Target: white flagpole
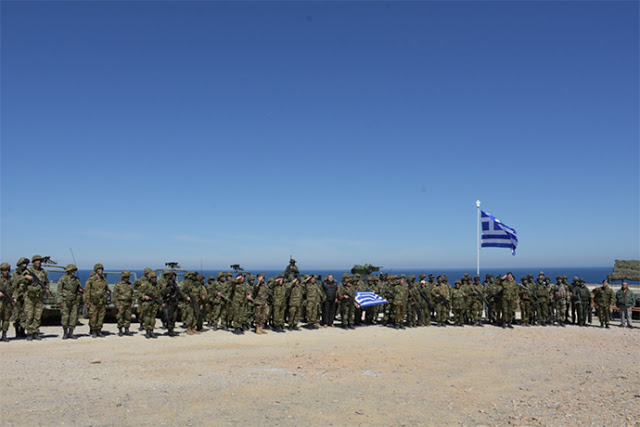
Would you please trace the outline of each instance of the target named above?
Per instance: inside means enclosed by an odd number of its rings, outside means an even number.
[[[480,207],[481,203],[480,200],[476,200],[477,212],[477,274],[479,277],[480,273],[480,262],[479,258],[480,254]]]

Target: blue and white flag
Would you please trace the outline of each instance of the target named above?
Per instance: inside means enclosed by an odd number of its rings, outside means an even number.
[[[481,247],[493,247],[510,248],[512,251],[512,255],[515,255],[515,251],[518,243],[517,234],[515,229],[509,227],[502,223],[500,220],[489,214],[481,210],[482,235],[481,233]]]
[[[376,292],[370,291],[356,291],[356,295],[355,299],[357,304],[362,308],[376,305],[387,304],[388,301],[375,293]]]

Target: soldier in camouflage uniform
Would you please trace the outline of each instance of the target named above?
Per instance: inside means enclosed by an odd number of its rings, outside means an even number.
[[[147,282],[149,274],[153,271],[151,268],[147,267],[143,270],[143,275],[139,278],[133,283],[134,293],[134,298],[138,303],[138,312],[135,314],[139,322],[139,330],[141,331],[144,329],[143,324],[140,320],[142,315],[139,312],[140,304],[141,302],[138,296],[140,286],[145,282]]]
[[[569,294],[564,283],[562,277],[558,276],[556,283],[551,290],[551,294],[553,299],[554,311],[554,324],[564,327],[565,326],[566,312],[567,302],[567,298]]]
[[[418,320],[418,326],[431,326],[431,307],[434,306],[432,297],[431,292],[428,287],[425,274],[420,274],[420,281],[417,287],[417,291],[419,295],[420,299],[421,315]],[[427,301],[427,297],[428,299],[430,302]]]
[[[0,328],[2,331],[2,335],[0,341],[6,342],[9,341],[7,337],[7,332],[9,327],[15,301],[13,298],[14,290],[13,281],[10,272],[10,266],[7,262],[0,264]]]
[[[405,330],[404,323],[405,317],[408,301],[409,294],[409,290],[407,285],[403,276],[401,276],[399,280],[396,282],[394,287],[393,306],[395,325],[393,326],[397,329],[400,328]]]
[[[27,271],[27,267],[30,261],[25,257],[21,257],[17,263],[17,268],[12,275],[12,280],[14,292],[13,297],[15,302],[13,311],[14,325],[17,338],[23,338],[27,336],[25,329],[26,323],[26,317],[24,309],[24,298],[25,292],[22,283],[22,278]]]
[[[257,275],[257,279],[253,287],[253,292],[252,297],[255,308],[255,330],[256,334],[268,334],[263,328],[264,324],[269,318],[269,307],[268,302],[270,291],[267,284],[265,281],[265,273],[261,273]]]
[[[198,322],[198,318],[200,310],[200,306],[206,298],[206,290],[198,282],[198,274],[194,271],[190,271],[185,274],[185,278],[182,283],[182,294],[185,296],[186,300],[182,306],[182,316],[186,326],[188,335],[199,334],[201,333],[196,329]]]
[[[287,306],[287,288],[284,284],[284,274],[279,274],[273,283],[272,293],[273,297],[273,320],[274,332],[284,333],[285,313]]]
[[[230,285],[230,293],[229,298],[231,299],[233,306],[233,322],[234,334],[244,334],[245,307],[251,299],[251,294],[248,294],[245,285],[245,276],[239,273]]]
[[[360,274],[354,274],[355,279],[352,285],[354,292],[361,292],[366,290],[366,286],[362,280]],[[362,318],[364,310],[359,306],[354,309],[354,326],[360,326],[362,323]]]
[[[491,275],[489,275],[488,282],[486,286],[487,294],[487,298],[489,303],[488,312],[488,318],[490,323],[497,325],[501,324],[502,320],[502,308],[501,293],[502,289],[497,280]]]
[[[482,317],[484,305],[484,300],[486,299],[484,287],[480,284],[478,275],[477,278],[473,284],[468,279],[469,285],[469,291],[471,291],[471,297],[469,301],[469,308],[470,318],[473,322],[473,325],[481,327],[483,326],[482,321]]]
[[[433,300],[436,307],[436,321],[438,326],[444,327],[449,317],[450,307],[450,287],[448,283],[444,281],[443,276],[438,276],[436,285],[433,291]]]
[[[593,290],[594,297],[594,301],[598,308],[598,316],[600,323],[600,327],[606,326],[606,328],[609,328],[610,320],[610,307],[615,306],[616,302],[615,292],[611,289],[607,280],[603,280],[603,285]]]
[[[453,314],[454,325],[462,327],[464,326],[464,311],[465,305],[464,294],[461,288],[461,281],[457,280],[454,282],[455,286],[451,292],[451,302]]]
[[[74,264],[68,264],[65,268],[65,274],[59,279],[57,291],[58,301],[61,312],[61,321],[63,329],[63,340],[71,338],[71,339],[77,339],[73,332],[78,320],[78,306],[77,301],[78,297],[83,291],[79,278],[76,276],[77,268]]]
[[[578,321],[578,326],[586,326],[587,319],[588,313],[591,309],[591,294],[588,288],[584,285],[584,280],[580,279],[578,281],[578,286],[574,288],[574,305],[576,306],[576,310]]]
[[[134,289],[133,285],[129,280],[131,275],[129,271],[125,270],[121,272],[121,281],[115,284],[113,294],[113,300],[116,310],[116,316],[118,331],[119,329],[118,336],[132,336],[133,334],[129,330],[131,322],[132,311],[134,304]]]
[[[326,297],[322,288],[318,285],[316,277],[312,275],[307,279],[306,302],[306,319],[308,328],[319,329],[319,317],[321,304],[325,301]]]
[[[534,287],[534,294],[536,297],[536,310],[538,323],[542,326],[545,326],[550,323],[549,308],[549,289],[546,284],[546,281],[540,279]]]
[[[149,339],[151,338],[155,339],[157,337],[154,331],[156,320],[156,315],[159,308],[164,306],[161,300],[160,290],[158,289],[157,282],[157,273],[151,271],[148,276],[148,280],[142,283],[138,291],[138,295],[141,306],[140,308],[141,318],[145,332],[146,330],[145,338]]]
[[[416,327],[418,323],[418,319],[420,316],[421,310],[420,301],[421,299],[416,286],[415,285],[415,275],[409,275],[406,279],[405,284],[407,287],[407,296],[408,294],[406,309],[407,327]]]
[[[509,272],[502,280],[500,285],[502,289],[503,319],[502,328],[513,328],[512,323],[515,316],[515,307],[517,303],[518,295],[518,287],[513,277],[512,273]]]
[[[465,323],[470,323],[471,319],[471,306],[473,298],[473,292],[471,288],[471,282],[470,278],[466,272],[460,281],[461,283],[460,289],[464,296],[464,305],[463,316]]]
[[[32,257],[33,268],[26,270],[19,283],[23,287],[24,293],[24,307],[27,337],[27,340],[35,339],[40,341],[39,328],[41,324],[41,319],[45,294],[50,294],[48,276],[46,271],[41,266],[42,258],[39,254]]]
[[[106,312],[106,307],[108,299],[109,290],[107,281],[103,276],[104,266],[99,263],[94,266],[92,274],[86,283],[83,295],[85,304],[89,311],[89,325],[92,338],[100,337],[104,337],[101,330]]]
[[[218,272],[216,276],[217,280],[210,284],[207,292],[209,303],[211,308],[209,324],[215,332],[219,327],[224,329],[226,326],[225,320],[223,316],[223,309],[224,305],[228,299],[226,292],[225,277],[223,272]]]
[[[180,302],[185,300],[184,296],[181,292],[175,280],[176,276],[175,272],[171,271],[167,276],[166,282],[164,287],[160,289],[161,298],[165,305],[166,309],[166,329],[167,327],[169,337],[175,337],[179,335],[175,330],[175,325],[177,318],[178,309]]]
[[[340,304],[341,322],[341,327],[344,329],[355,329],[353,324],[354,320],[355,304],[355,291],[353,287],[357,281],[351,278],[347,278],[338,286],[338,300]]]
[[[533,286],[527,277],[523,277],[521,281],[522,285],[519,290],[519,295],[521,315],[521,325],[527,327],[531,325],[533,321]]]
[[[288,316],[289,330],[299,330],[298,323],[300,316],[300,311],[304,294],[304,290],[302,286],[300,286],[298,279],[294,278],[287,286],[288,306]]]

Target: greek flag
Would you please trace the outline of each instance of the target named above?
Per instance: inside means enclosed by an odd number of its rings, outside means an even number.
[[[482,235],[481,233],[481,247],[493,247],[510,248],[513,256],[515,252],[518,242],[516,230],[505,225],[500,220],[489,214],[481,210]]]
[[[388,302],[387,300],[378,295],[372,291],[356,291],[356,297],[355,299],[357,304],[362,308],[376,305],[387,304]]]

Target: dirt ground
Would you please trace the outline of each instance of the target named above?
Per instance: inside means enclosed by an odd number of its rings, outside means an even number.
[[[77,327],[82,336],[79,340],[61,340],[61,327],[45,326],[43,341],[14,340],[0,344],[0,423],[4,425],[72,425],[95,426],[122,425],[442,425],[640,425],[640,326],[636,321],[636,328],[520,327],[505,330],[494,327],[427,327],[398,330],[373,325],[352,330],[336,328],[256,335],[251,331],[240,337],[225,331],[208,331],[196,336],[166,337],[148,341],[140,333],[132,337],[117,337],[115,324],[107,324],[108,337],[93,339],[87,336],[87,326]]]

